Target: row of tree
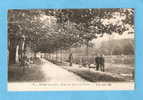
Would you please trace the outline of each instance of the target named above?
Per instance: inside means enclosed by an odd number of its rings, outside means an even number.
[[[15,37],[21,37],[17,39],[22,42],[20,42],[16,44],[15,48],[11,47],[9,50],[11,54],[11,49],[15,49],[19,46],[23,44],[24,48],[20,51],[26,51],[25,49],[28,45],[35,53],[35,57],[37,52],[42,52],[51,53],[59,51],[59,50],[68,49],[72,47],[77,46],[86,45],[86,53],[88,57],[88,50],[90,41],[91,41],[96,38],[101,37],[106,33],[107,34],[111,34],[115,32],[122,35],[125,31],[129,30],[129,28],[125,26],[128,25],[132,28],[134,28],[134,22],[133,18],[134,10],[132,9],[127,9],[116,8],[112,9],[45,9],[33,10],[35,9],[27,10],[9,10],[8,13],[8,23],[9,41],[11,35]],[[116,19],[119,21],[117,22],[122,22],[122,24],[115,23],[111,23],[110,19]],[[16,50],[13,50],[13,53],[16,54]],[[10,42],[11,44],[9,45],[15,45]],[[124,17],[126,18],[121,18]]]

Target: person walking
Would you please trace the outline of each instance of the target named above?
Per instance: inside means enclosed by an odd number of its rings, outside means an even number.
[[[71,52],[69,55],[69,66],[72,66],[73,56],[73,54]]]

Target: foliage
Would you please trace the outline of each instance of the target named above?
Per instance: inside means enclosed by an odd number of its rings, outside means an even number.
[[[59,49],[67,49],[72,47],[73,46],[78,46],[83,44],[87,45],[87,41],[90,41],[100,36],[101,38],[105,33],[109,34],[113,34],[111,33],[115,32],[119,34],[123,34],[125,31],[129,30],[130,26],[133,30],[133,16],[134,10],[132,9],[122,9],[116,8],[114,9],[62,9],[32,10],[9,10],[8,21],[9,21],[8,26],[9,24],[8,30],[9,34],[13,34],[19,37],[23,35],[25,36],[27,41],[32,44],[31,47],[35,52],[41,51],[42,52],[53,52]],[[112,22],[111,20],[118,22],[116,23]],[[53,20],[55,22],[50,22]],[[129,27],[125,27],[128,25]]]

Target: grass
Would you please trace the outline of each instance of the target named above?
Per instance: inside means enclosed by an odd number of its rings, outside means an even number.
[[[18,65],[13,65],[9,67],[8,76],[8,81],[11,82],[40,82],[45,80],[44,76],[40,70],[39,66],[38,65],[34,65],[34,63],[31,68],[27,68],[24,72],[23,69],[23,68]]]
[[[54,64],[56,64],[69,71],[70,72],[72,72],[77,75],[91,82],[127,82],[132,81],[134,80],[132,75],[134,70],[134,69],[133,65],[122,64],[118,65],[120,64],[116,64],[106,63],[105,66],[105,72],[96,71],[95,69],[91,69],[79,66],[80,65],[73,65],[72,67],[68,66],[68,62],[66,65],[65,63],[63,64],[58,62],[57,64],[54,60]]]
[[[134,70],[134,66],[131,64],[116,64],[106,63],[105,66],[105,72],[96,71],[93,69],[91,69],[83,67],[79,67],[79,65],[72,64],[74,65],[71,67],[70,68],[69,63],[64,62],[60,63],[62,62],[53,61],[51,60],[52,63],[56,64],[69,71],[81,77],[82,78],[91,82],[127,82],[132,81],[134,80],[132,76]],[[13,65],[9,66],[8,77],[8,81],[11,82],[38,82],[45,81],[45,77],[44,76],[40,69],[40,63],[38,64],[33,64],[32,63],[31,68],[27,68],[24,72],[23,69],[23,68],[18,65]]]
[[[104,72],[94,71],[90,69],[86,68],[80,68],[70,67],[64,66],[63,68],[78,75],[83,78],[91,82],[125,82],[126,80],[122,76],[111,73]]]

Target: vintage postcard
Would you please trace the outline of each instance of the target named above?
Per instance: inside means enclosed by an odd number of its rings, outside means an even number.
[[[8,12],[8,78],[8,91],[53,91],[61,90],[59,91],[68,90],[130,90],[134,90],[135,84],[135,46],[134,39],[135,41],[134,20],[134,8],[99,8],[97,9],[9,9]]]

